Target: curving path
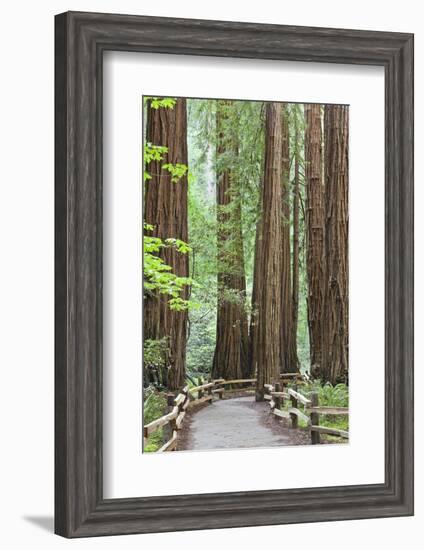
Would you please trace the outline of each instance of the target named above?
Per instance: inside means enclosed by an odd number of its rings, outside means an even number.
[[[191,414],[187,423],[185,423],[181,439],[177,450],[200,450],[263,447],[269,447],[307,444],[309,440],[308,434],[300,430],[294,430],[288,427],[285,422],[278,419],[270,412],[270,408],[268,402],[256,402],[252,396],[218,400]]]

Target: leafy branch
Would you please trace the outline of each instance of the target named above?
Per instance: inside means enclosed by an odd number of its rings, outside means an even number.
[[[144,238],[144,266],[143,270],[144,276],[144,288],[151,296],[160,295],[165,295],[169,297],[168,303],[171,310],[182,311],[189,309],[199,307],[195,302],[185,299],[182,295],[185,288],[194,284],[192,277],[180,277],[173,273],[171,268],[158,254],[163,248],[175,247],[179,253],[185,254],[191,251],[190,246],[182,240],[171,238],[163,240],[161,238],[145,235]],[[144,224],[145,231],[149,231],[153,230],[153,226],[149,224]]]

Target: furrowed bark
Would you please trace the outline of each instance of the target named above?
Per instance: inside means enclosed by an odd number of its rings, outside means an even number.
[[[188,203],[187,194],[188,188],[187,177],[183,176],[178,182],[172,182],[170,172],[161,168],[164,163],[188,165],[187,146],[187,116],[185,99],[178,99],[174,107],[154,109],[147,105],[147,117],[146,140],[152,144],[169,147],[162,161],[153,161],[149,166],[150,179],[146,184],[145,197],[145,222],[155,227],[149,234],[163,239],[174,238],[187,242],[188,238],[188,224],[187,219]],[[153,293],[144,297],[144,338],[153,340],[167,338],[168,350],[166,356],[166,365],[168,369],[167,385],[170,390],[176,390],[183,386],[185,381],[187,320],[187,311],[172,311],[168,305],[169,296]],[[189,277],[189,262],[188,255],[179,253],[173,246],[161,249],[160,256],[176,275],[182,277]],[[181,297],[187,300],[188,292],[186,287]]]
[[[264,384],[274,382],[279,379],[281,355],[281,320],[282,292],[281,287],[283,262],[282,253],[282,171],[282,103],[267,103],[266,110],[264,177],[262,192],[262,210],[260,283],[258,291],[257,362],[257,383],[256,400],[262,400],[264,395]]]
[[[300,189],[299,185],[300,181],[299,167],[300,163],[299,152],[299,144],[300,136],[299,131],[297,106],[294,106],[294,155],[294,174],[293,197],[293,211],[292,215],[293,223],[293,246],[292,269],[292,340],[296,346],[297,340],[298,315],[299,305],[299,222],[300,196],[299,198]]]
[[[322,150],[321,105],[309,105],[305,106],[306,125],[305,130],[305,165],[306,187],[306,219],[308,295],[307,299],[311,373],[315,377],[319,377],[321,372],[322,358],[324,279],[324,189],[322,177],[323,167]]]
[[[290,157],[289,136],[288,113],[287,105],[283,104],[282,109],[282,199],[282,274],[281,285],[282,289],[281,320],[281,357],[280,370],[282,373],[287,372],[293,372],[298,370],[298,362],[296,346],[296,337],[293,333],[292,323],[293,319],[292,307],[293,309],[292,296],[291,279],[292,275],[291,270],[290,229]]]
[[[249,332],[249,370],[248,377],[255,377],[257,370],[258,331],[259,302],[260,288],[261,254],[262,242],[262,221],[261,200],[259,200],[258,209],[258,219],[256,223],[255,245],[254,254],[253,282],[251,302],[251,312]]]
[[[326,105],[324,119],[325,141],[325,201],[326,223],[325,248],[326,252],[324,302],[324,331],[321,375],[322,381],[334,383],[348,383],[348,107],[341,105]]]

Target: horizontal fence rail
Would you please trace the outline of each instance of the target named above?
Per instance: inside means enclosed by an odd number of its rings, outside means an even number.
[[[330,435],[348,439],[349,435],[348,431],[324,426],[320,425],[319,418],[320,415],[349,415],[349,409],[345,407],[320,406],[319,401],[318,392],[310,392],[310,397],[307,397],[296,389],[289,388],[284,392],[280,383],[273,384],[264,384],[265,393],[264,398],[269,401],[271,410],[274,415],[291,421],[292,428],[298,428],[298,420],[300,419],[306,423],[311,435],[311,443],[316,444],[320,443],[320,434]],[[292,406],[287,409],[281,409],[284,404],[285,400],[290,400]],[[299,407],[303,407],[302,411]]]
[[[298,418],[304,421],[310,431],[312,444],[320,443],[320,433],[349,439],[348,431],[322,426],[319,422],[319,415],[348,415],[348,408],[340,407],[319,406],[318,392],[311,392],[309,398],[299,392],[296,383],[295,388],[288,388],[285,392],[283,384],[289,380],[297,382],[310,381],[309,376],[298,373],[285,373],[280,375],[280,382],[273,384],[264,384],[264,399],[269,402],[271,412],[277,417],[290,420],[292,428],[298,428]],[[157,430],[163,427],[169,427],[170,437],[156,452],[165,452],[177,450],[178,434],[182,428],[187,410],[205,403],[212,403],[215,397],[222,399],[225,393],[236,391],[244,391],[252,388],[256,383],[256,378],[227,380],[222,378],[211,380],[205,383],[201,380],[198,385],[192,387],[186,386],[175,396],[169,393],[168,400],[168,412],[162,416],[145,425],[143,431],[145,445],[149,436]],[[290,407],[283,409],[285,401],[290,401]],[[238,389],[233,386],[244,386]]]

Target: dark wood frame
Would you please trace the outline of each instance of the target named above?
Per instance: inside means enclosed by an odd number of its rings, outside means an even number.
[[[55,331],[55,532],[66,537],[73,537],[262,525],[413,515],[413,34],[298,27],[259,24],[68,12],[55,17],[56,158],[55,167],[55,280],[56,284]],[[116,50],[355,64],[384,66],[385,70],[385,432],[385,480],[383,484],[120,499],[103,499],[102,492],[102,55],[105,50]]]

